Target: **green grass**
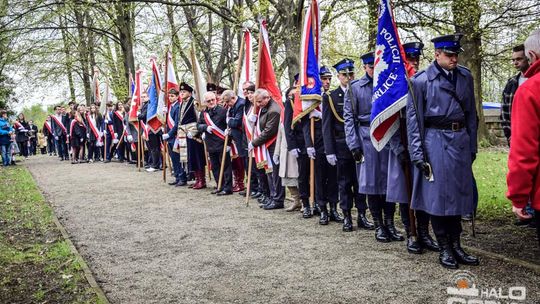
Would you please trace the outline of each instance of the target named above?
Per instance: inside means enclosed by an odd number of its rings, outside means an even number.
[[[54,223],[52,209],[45,201],[28,170],[20,165],[16,167],[0,168],[0,302],[10,302],[16,299],[25,302],[74,303],[99,303],[99,300],[87,282],[81,269],[81,261],[71,252],[69,244],[64,240]]]
[[[479,193],[479,198],[478,215],[483,219],[488,219],[503,218],[512,216],[511,208],[511,204],[505,195],[507,188],[506,183],[507,163],[508,153],[504,152],[484,150],[478,153],[477,158],[473,165],[474,174],[476,179]]]

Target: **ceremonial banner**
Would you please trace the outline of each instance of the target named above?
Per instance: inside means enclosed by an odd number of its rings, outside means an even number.
[[[167,72],[166,79],[166,87],[164,88],[167,105],[167,125],[170,130],[174,127],[174,119],[170,116],[170,112],[171,102],[168,97],[168,90],[173,89],[179,90],[179,86],[177,81],[175,72],[174,67],[172,61],[172,54],[169,52],[167,52],[166,65],[167,66],[166,71]]]
[[[95,66],[93,71],[94,73],[93,75],[91,87],[92,91],[92,98],[93,103],[101,102],[100,88],[99,85],[100,87],[98,76],[99,78],[99,69],[96,67]]]
[[[399,111],[406,105],[408,92],[408,84],[405,54],[400,41],[389,0],[380,0],[379,10],[378,27],[376,42],[373,83],[373,90],[371,120],[370,134],[372,143],[377,151],[381,151],[399,127]],[[409,68],[409,75],[414,72]]]
[[[111,102],[112,100],[112,96],[108,81],[106,79],[105,83],[105,87],[104,96],[103,100],[101,100],[99,111],[102,115],[105,115],[107,110],[106,107],[107,103]]]
[[[275,74],[271,58],[268,33],[265,20],[260,20],[259,47],[258,65],[257,72],[257,88],[266,89],[270,94],[274,101],[278,103],[282,109],[284,108],[281,93],[277,83]]]
[[[243,84],[248,81],[253,81],[254,77],[253,53],[252,46],[253,42],[252,41],[252,37],[251,33],[248,29],[244,29],[243,35],[244,43],[244,55],[243,57],[238,86],[237,95],[242,98],[245,98],[242,88]]]
[[[143,70],[138,70],[135,75],[135,80],[131,98],[130,109],[128,118],[129,116],[129,121],[134,123],[135,126],[138,127],[137,122],[138,122],[138,118],[137,113],[139,110],[141,102],[142,82],[141,83],[142,74]]]
[[[194,93],[194,97],[201,105],[204,104],[204,94],[206,93],[206,89],[207,83],[202,72],[200,65],[196,57],[194,44],[193,43],[190,52],[190,57],[194,82],[194,87],[195,91]]]
[[[164,121],[163,114],[163,109],[165,108],[164,101],[164,96],[161,90],[161,83],[158,68],[154,58],[151,58],[151,65],[152,73],[150,84],[148,88],[148,93],[149,99],[147,111],[147,127],[154,133],[158,133]]]
[[[300,94],[301,103],[295,100],[294,104],[292,126],[303,117],[313,111],[321,111],[319,106],[322,100],[321,91],[322,93],[322,83],[319,76],[320,48],[320,13],[317,0],[312,0],[307,10],[304,20],[304,25],[302,35],[302,39],[300,59],[299,87],[301,87]]]

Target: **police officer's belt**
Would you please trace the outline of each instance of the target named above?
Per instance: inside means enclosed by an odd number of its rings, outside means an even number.
[[[368,127],[370,126],[370,122],[368,121],[359,121],[359,125],[364,127]]]
[[[464,128],[465,127],[464,123],[460,121],[454,122],[439,122],[437,123],[426,121],[425,126],[426,128],[439,129],[446,130],[450,130],[455,132],[460,130]]]

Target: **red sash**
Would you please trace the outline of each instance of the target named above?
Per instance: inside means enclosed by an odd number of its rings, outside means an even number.
[[[175,123],[173,117],[169,114],[171,114],[171,108],[177,103],[175,102],[174,104],[170,104],[168,108],[167,115],[167,125],[169,129],[171,129],[173,128]]]
[[[207,112],[204,112],[203,115],[205,121],[207,125],[212,127],[212,134],[213,134],[223,140],[225,139],[225,136],[224,131],[219,128],[212,120]]]
[[[266,173],[272,172],[273,168],[272,163],[271,156],[268,149],[277,139],[277,134],[275,136],[262,145],[260,146],[254,147],[255,158],[257,166],[257,168],[261,169],[265,169]],[[255,130],[255,136],[257,137],[263,132],[260,125],[260,121],[258,118],[257,123]],[[260,117],[260,109],[257,117]]]
[[[86,116],[88,124],[89,125],[91,130],[95,137],[100,143],[101,141],[101,137],[99,135],[99,131],[97,130],[97,126],[93,123],[90,117],[90,114],[88,113],[87,112]]]
[[[44,127],[46,127],[50,135],[51,134],[52,136],[52,129],[50,123],[47,121],[44,122]]]
[[[55,120],[56,124],[61,128],[64,134],[67,134],[67,131],[65,127],[62,122],[57,119],[55,115],[52,115],[51,118]]]

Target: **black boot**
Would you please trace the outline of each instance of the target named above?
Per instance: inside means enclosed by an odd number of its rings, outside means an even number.
[[[329,221],[329,217],[328,212],[326,208],[325,208],[321,209],[321,210],[319,222],[320,225],[328,225]]]
[[[305,199],[307,200],[303,200],[302,203],[304,208],[302,216],[304,217],[302,218],[310,218],[312,217],[312,213],[311,208],[309,202],[309,200]]]
[[[452,252],[459,264],[470,265],[476,266],[479,265],[479,261],[477,257],[467,254],[462,248],[460,242],[460,235],[456,235],[458,236],[452,236],[451,239],[451,244]]]
[[[352,218],[350,209],[349,211],[343,210],[344,217],[344,221],[342,230],[345,232],[352,232],[353,230]]]
[[[440,248],[439,255],[439,261],[442,266],[446,268],[452,269],[456,269],[458,268],[458,264],[456,260],[453,255],[449,240],[447,236],[437,236],[437,240]]]
[[[312,211],[313,215],[319,215],[321,214],[321,210],[316,202],[315,204],[314,202],[314,208],[313,206]]]
[[[374,224],[369,221],[366,216],[365,211],[358,211],[358,213],[357,224],[359,229],[362,228],[368,230],[374,230],[375,228]]]
[[[330,203],[330,207],[329,220],[332,221],[340,223],[342,223],[344,220],[341,216],[337,210],[337,203]]]
[[[390,237],[392,241],[403,241],[404,239],[403,235],[395,228],[394,221],[393,217],[385,213],[384,217],[384,225],[385,225]]]
[[[439,250],[439,246],[437,242],[430,236],[429,231],[428,225],[424,223],[418,223],[418,242],[422,248],[432,251],[438,252]]]
[[[405,226],[407,227],[405,227],[407,238],[407,249],[409,253],[414,254],[420,254],[423,252],[422,248],[417,240],[417,237],[413,237],[410,232],[410,227]]]
[[[382,217],[381,215],[377,216],[373,215],[373,217],[375,228],[375,237],[377,241],[382,242],[391,242],[391,239],[387,230],[382,224]]]

